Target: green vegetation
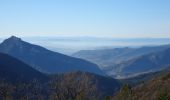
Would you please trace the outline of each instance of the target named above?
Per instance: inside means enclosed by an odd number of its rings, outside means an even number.
[[[170,94],[168,94],[168,90],[164,88],[162,89],[161,89],[157,98],[159,98],[156,100],[170,100]]]
[[[119,96],[118,94],[118,99],[121,100],[127,100],[127,98],[131,98],[132,96],[132,90],[131,86],[130,86],[127,84],[125,84],[120,91]]]
[[[160,72],[162,73],[158,75],[160,76],[156,76],[151,80],[147,82],[144,83],[146,84],[141,84],[133,88],[132,89],[129,85],[125,84],[120,91],[121,92],[119,92],[114,96],[113,96],[112,100],[170,100],[170,73],[167,69],[167,71]]]

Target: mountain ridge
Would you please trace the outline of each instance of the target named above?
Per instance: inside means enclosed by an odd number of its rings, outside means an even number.
[[[162,45],[158,46],[152,46],[154,47],[146,46],[138,48],[132,48],[128,47],[120,48],[109,49],[95,50],[83,50],[73,54],[72,56],[85,59],[92,62],[96,63],[103,71],[109,75],[113,76],[113,78],[115,74],[121,70],[120,68],[116,67],[118,65],[124,62],[128,62],[130,60],[135,59],[141,56],[156,52],[158,52],[164,50],[168,48],[170,48],[170,45]]]
[[[123,62],[116,66],[117,67],[121,69],[119,71],[118,74],[126,76],[130,74],[138,73],[147,72],[152,72],[162,70],[167,68],[167,66],[168,68],[170,64],[169,60],[170,62],[170,48],[166,49],[162,51],[152,53],[145,55],[143,55],[139,57],[132,59],[131,59],[128,61]]]
[[[5,53],[14,57],[22,61],[36,69],[42,72],[49,73],[60,73],[74,71],[86,71],[99,74],[102,75],[104,75],[104,73],[99,69],[97,65],[85,60],[77,58],[74,58],[66,55],[51,51],[47,49],[40,46],[31,44],[21,40],[21,39],[14,36],[11,37],[5,40],[0,45],[0,52]]]

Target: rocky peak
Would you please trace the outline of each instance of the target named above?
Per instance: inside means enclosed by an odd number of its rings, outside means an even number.
[[[21,41],[21,38],[19,38],[15,36],[12,36],[6,40],[17,41]]]
[[[5,45],[8,46],[6,45],[11,46],[14,45],[12,46],[17,45],[18,46],[22,44],[22,42],[21,38],[19,38],[15,36],[11,36],[11,37],[3,41],[4,42],[0,45]]]

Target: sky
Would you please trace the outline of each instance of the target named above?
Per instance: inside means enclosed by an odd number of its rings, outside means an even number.
[[[170,0],[0,0],[0,37],[13,35],[20,36],[82,36],[103,37],[126,38],[159,38],[170,37]]]

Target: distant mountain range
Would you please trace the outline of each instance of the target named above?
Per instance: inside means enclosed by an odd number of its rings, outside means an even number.
[[[115,66],[115,68],[119,68],[119,72],[117,74],[121,76],[125,77],[133,75],[142,73],[151,72],[162,70],[167,68],[168,66],[169,68],[170,62],[170,48],[159,52],[152,53],[145,55],[141,56],[137,58],[132,59],[128,61],[123,62]]]
[[[22,61],[36,69],[42,72],[49,73],[54,73],[52,74],[59,73],[70,72],[75,71],[79,71],[90,72],[102,75],[104,75],[104,73],[99,69],[97,65],[85,60],[68,56],[55,52],[48,50],[40,46],[31,44],[21,40],[21,39],[14,36],[13,36],[3,41],[4,42],[0,44],[0,52],[3,53],[7,54],[16,58]]]
[[[48,78],[47,77],[45,74],[43,74],[36,70],[24,63],[20,61],[13,57],[9,56],[10,55],[0,53],[0,79],[3,80],[3,79],[10,82],[29,82],[35,80],[33,79],[41,81],[47,81]]]
[[[153,68],[148,70],[153,70],[157,70],[161,68],[156,67],[154,68],[148,64],[152,62],[150,62],[138,61],[141,63],[137,63],[140,65],[135,65],[134,70],[131,65],[135,63],[136,59],[138,59],[142,60],[142,59],[139,59],[142,57],[149,54],[153,55],[152,53],[156,54],[157,56],[157,54],[167,52],[163,50],[170,48],[170,45],[163,45],[161,46],[148,47],[132,48],[127,48],[129,47],[123,48],[108,49],[96,50],[83,50],[73,54],[74,57],[82,58],[95,63],[99,65],[99,67],[109,75],[113,76],[114,77],[118,77],[118,73],[120,75],[123,73],[128,73],[125,75],[124,76],[128,75],[129,71],[131,71],[136,74],[146,71],[145,67],[142,66],[149,66]],[[162,65],[166,65],[167,63],[162,62],[162,64],[160,61],[159,67]],[[162,59],[162,61],[165,59],[169,60],[170,58],[170,56],[166,58],[161,58],[158,60]],[[143,60],[145,60],[146,60],[151,58],[146,58],[150,56],[146,56]],[[136,67],[136,72],[135,70]],[[138,72],[137,70],[138,68]],[[161,51],[163,52],[160,52]],[[128,65],[130,66],[127,66]],[[144,70],[145,68],[145,71]]]

